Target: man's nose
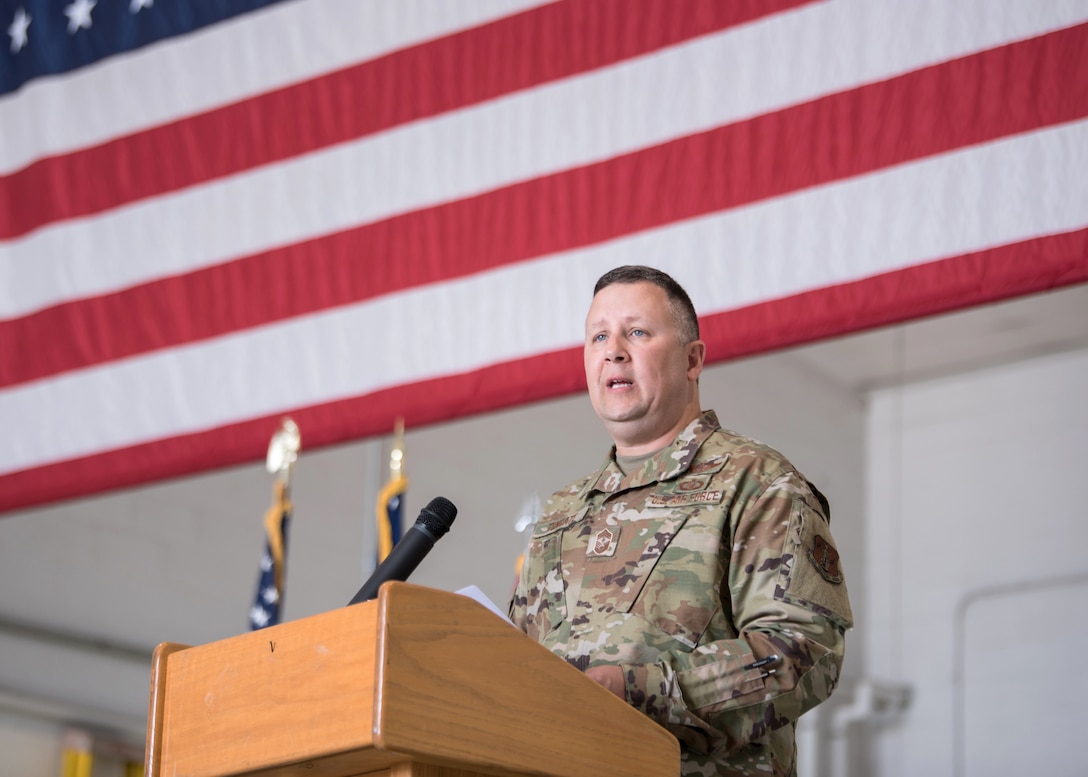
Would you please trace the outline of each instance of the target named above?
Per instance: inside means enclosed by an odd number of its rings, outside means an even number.
[[[611,345],[606,352],[606,360],[610,362],[621,362],[626,361],[627,357],[625,350],[622,348]]]

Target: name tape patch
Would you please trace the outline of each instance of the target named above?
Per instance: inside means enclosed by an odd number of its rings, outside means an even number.
[[[647,504],[654,507],[672,507],[696,504],[716,504],[721,502],[724,494],[723,490],[709,490],[691,493],[669,494],[656,494],[649,497]]]

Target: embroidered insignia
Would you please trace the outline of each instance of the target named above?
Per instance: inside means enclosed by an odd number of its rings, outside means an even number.
[[[676,492],[686,493],[706,490],[711,475],[707,475],[686,477],[676,483]]]
[[[689,474],[693,475],[716,472],[720,471],[729,458],[729,454],[716,458],[710,459],[706,461],[695,464],[689,469]]]
[[[815,535],[813,547],[807,551],[808,557],[822,577],[834,584],[840,584],[843,580],[842,572],[840,566],[840,557],[838,551],[820,535]]]
[[[653,507],[672,507],[696,504],[716,504],[721,502],[724,492],[720,490],[711,490],[692,493],[674,494],[654,494],[648,498],[646,504]]]
[[[597,532],[590,542],[585,555],[590,556],[601,557],[612,556],[615,554],[618,544],[618,539],[620,532],[620,528],[604,528]]]

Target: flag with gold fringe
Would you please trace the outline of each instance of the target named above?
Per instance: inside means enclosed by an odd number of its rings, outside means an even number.
[[[272,438],[268,452],[267,469],[276,474],[273,492],[273,502],[263,518],[266,537],[265,548],[261,558],[257,586],[253,604],[249,613],[250,629],[256,630],[279,623],[282,615],[285,590],[287,538],[292,512],[292,505],[289,499],[289,484],[291,468],[295,461],[300,447],[300,436],[298,428],[291,419],[287,417]]]
[[[392,549],[400,539],[403,531],[402,518],[404,496],[407,491],[409,483],[404,466],[404,440],[403,419],[397,419],[393,447],[390,454],[388,479],[379,492],[376,508],[377,518],[377,560],[379,564],[388,556]]]
[[[256,594],[249,615],[250,628],[256,630],[279,623],[285,591],[285,569],[287,538],[291,512],[291,505],[287,498],[286,484],[281,480],[276,480],[273,504],[266,513],[264,523],[266,534],[265,550],[261,558]]]

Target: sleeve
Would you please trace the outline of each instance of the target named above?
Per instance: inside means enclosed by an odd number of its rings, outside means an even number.
[[[515,586],[508,604],[507,615],[516,627],[524,633],[527,629],[527,611],[528,599],[527,592],[528,588],[526,580],[527,568],[531,563],[527,553],[522,556],[519,566]]]
[[[684,744],[698,752],[731,751],[795,721],[802,714],[827,698],[837,685],[844,655],[844,633],[853,622],[838,555],[825,514],[806,482],[794,472],[775,479],[763,493],[732,507],[733,536],[721,538],[728,564],[721,588],[723,622],[690,651],[679,650],[662,653],[654,663],[622,665],[628,702],[673,732]],[[766,658],[762,666],[752,665]]]

